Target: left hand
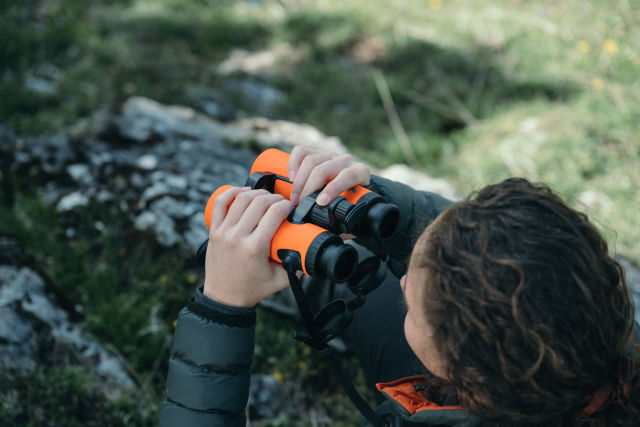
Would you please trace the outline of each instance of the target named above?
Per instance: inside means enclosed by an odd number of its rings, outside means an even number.
[[[365,164],[358,162],[349,154],[341,155],[333,153],[327,153],[301,146],[295,146],[292,151],[288,163],[289,178],[293,181],[291,193],[291,201],[296,205],[306,196],[324,187],[323,191],[319,194],[316,203],[323,206],[328,204],[345,191],[357,185],[367,186],[370,182],[370,170]]]

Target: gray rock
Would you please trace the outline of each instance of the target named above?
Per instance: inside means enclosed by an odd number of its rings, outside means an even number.
[[[17,315],[13,309],[0,304],[0,339],[6,342],[14,344],[19,344],[28,341],[32,331],[28,324],[22,321],[23,319]]]
[[[188,227],[187,231],[184,233],[184,237],[187,243],[189,249],[194,253],[200,246],[208,237],[209,231],[205,226],[204,217],[202,212],[199,212],[192,215],[189,220]]]
[[[84,184],[88,184],[92,181],[92,177],[88,165],[79,163],[81,164],[72,164],[67,167],[67,172],[71,177],[75,181]]]
[[[180,106],[165,106],[146,98],[135,97],[128,100],[123,107],[122,113],[113,119],[113,123],[119,135],[127,139],[140,143],[150,141],[154,138],[158,140],[163,140],[180,136],[185,136],[209,140],[211,135],[219,135],[224,132],[224,126],[214,121],[207,121],[205,116],[198,115],[194,110]]]
[[[154,230],[159,243],[164,246],[171,247],[179,241],[179,236],[177,232],[176,233],[175,222],[169,216],[165,215],[158,215],[157,220],[154,226]]]
[[[162,195],[171,194],[171,190],[169,186],[163,182],[156,182],[151,186],[146,188],[143,193],[140,200],[141,204],[147,203],[149,200],[154,199]]]
[[[137,217],[134,224],[136,229],[143,230],[152,230],[156,235],[158,242],[164,246],[171,247],[179,241],[179,236],[175,228],[175,223],[169,216],[162,212],[158,213],[147,211]]]
[[[61,211],[68,211],[73,209],[79,206],[86,206],[89,202],[89,198],[84,194],[79,191],[74,192],[66,195],[59,201],[57,205],[57,209]]]
[[[83,363],[87,366],[91,366],[106,390],[109,397],[116,398],[122,389],[130,389],[134,387],[133,382],[123,367],[122,362],[117,356],[105,350],[100,344],[85,336],[78,325],[70,321],[67,312],[57,305],[46,292],[44,280],[35,272],[28,268],[0,264],[0,368],[8,368],[31,370],[47,360],[40,360],[42,354],[49,354],[48,346],[53,342],[55,347],[68,348],[71,354],[86,354],[89,348],[91,357],[86,357]]]
[[[131,175],[128,182],[136,188],[142,190],[149,186],[149,180],[145,177],[138,173],[135,173]]]
[[[278,415],[279,409],[284,405],[284,394],[282,388],[276,379],[271,375],[251,375],[248,405],[249,418],[252,420],[266,420],[274,418]]]
[[[182,202],[168,196],[165,196],[153,202],[151,206],[151,210],[158,215],[163,215],[163,214],[175,219],[185,219],[191,216],[197,211],[201,209],[201,207],[194,204]]]
[[[316,149],[327,152],[331,152],[345,155],[348,151],[339,138],[325,135],[317,129],[307,124],[294,123],[282,120],[270,120],[263,118],[250,118],[239,120],[236,124],[236,131],[228,135],[228,141],[238,143],[249,138],[260,146],[265,149],[275,147],[289,151],[294,145],[300,145]]]
[[[89,154],[89,158],[92,164],[99,167],[105,164],[110,163],[113,159],[113,157],[110,152],[106,151],[101,151],[97,152],[90,152]]]
[[[245,79],[241,80],[233,79],[224,84],[227,91],[244,101],[251,109],[253,113],[269,117],[273,116],[276,108],[278,104],[284,101],[286,97],[284,93],[278,89],[266,83],[252,79]]]
[[[158,160],[156,156],[152,154],[146,154],[137,159],[139,160],[137,160],[136,164],[142,169],[149,170],[155,170],[158,164]]]
[[[27,75],[24,82],[24,86],[31,91],[39,94],[48,95],[54,94],[56,91],[56,82],[49,79],[43,78],[37,76],[31,75]]]
[[[237,116],[236,110],[226,99],[225,95],[218,91],[213,89],[201,89],[193,88],[187,91],[187,98],[191,106],[203,112],[213,118],[222,122],[227,122],[235,120]]]
[[[105,203],[113,200],[114,196],[112,192],[111,192],[107,190],[103,189],[98,192],[96,196],[96,200],[101,203]]]
[[[25,141],[15,159],[17,164],[33,164],[38,166],[39,170],[51,175],[58,175],[66,170],[66,166],[73,162],[74,154],[71,148],[69,138],[65,135],[55,135],[32,138]]]
[[[155,213],[148,211],[139,215],[135,220],[134,225],[136,229],[144,231],[152,228],[157,221],[157,217]]]
[[[179,190],[183,190],[187,189],[188,184],[188,180],[184,176],[172,174],[165,176],[165,181],[168,186],[174,189]]]
[[[275,121],[262,118],[240,120],[228,123],[221,123],[184,106],[166,106],[149,99],[140,97],[132,97],[125,102],[121,114],[112,118],[114,130],[120,137],[138,142],[145,142],[153,140],[157,142],[167,142],[167,144],[157,143],[154,150],[155,156],[170,151],[181,153],[178,149],[187,151],[190,165],[193,166],[193,155],[197,153],[200,161],[212,161],[231,157],[237,160],[245,157],[247,153],[240,150],[231,150],[223,142],[244,146],[248,143],[257,143],[263,148],[276,147],[289,149],[294,145],[304,145],[332,152],[347,153],[346,149],[337,137],[327,137],[311,126],[279,120]],[[131,161],[131,153],[136,151],[132,146],[118,163]],[[186,156],[179,154],[177,159],[173,159],[175,163],[182,163]],[[188,170],[189,165],[181,164],[180,170]],[[238,87],[246,87],[245,83]],[[234,88],[233,81],[230,90]],[[274,98],[270,94],[267,98]]]

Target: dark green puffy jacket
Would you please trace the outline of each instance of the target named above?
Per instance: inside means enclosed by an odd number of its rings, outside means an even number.
[[[198,289],[195,300],[180,312],[175,333],[166,386],[166,399],[159,412],[159,426],[245,426],[245,408],[248,397],[250,374],[249,370],[253,354],[254,340],[255,310],[232,308],[207,300]],[[412,250],[413,243],[427,224],[452,203],[436,194],[417,191],[405,185],[372,175],[370,188],[400,208],[402,214],[398,232],[382,249],[392,257],[391,262],[394,272],[401,273]],[[378,414],[391,413],[399,414],[410,421],[432,425],[448,425],[460,427],[469,427],[479,425],[479,421],[457,407],[438,407],[419,396],[412,396],[410,392],[413,377],[378,386],[383,395],[388,398],[377,410]],[[635,323],[634,332],[636,341],[640,341],[640,328]],[[372,243],[356,238],[356,242],[372,249]],[[627,353],[635,353],[629,348]]]
[[[193,300],[180,313],[176,327],[166,386],[166,399],[159,412],[159,426],[245,426],[245,407],[247,403],[250,379],[249,370],[253,354],[254,340],[255,311],[251,309],[229,310],[220,304],[213,307],[200,304]],[[408,186],[372,175],[368,188],[384,197],[387,201],[398,206],[401,212],[401,220],[397,233],[381,248],[392,257],[396,271],[405,268],[415,240],[433,218],[452,203],[437,194],[417,191]],[[452,411],[452,424],[471,425],[461,411]],[[402,406],[392,402],[391,410],[403,412]],[[358,243],[371,248],[371,242],[356,239]],[[440,416],[438,424],[443,421]]]

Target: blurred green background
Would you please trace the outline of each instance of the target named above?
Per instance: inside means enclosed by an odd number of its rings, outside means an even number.
[[[338,136],[351,152],[379,168],[402,161],[430,175],[447,179],[463,194],[515,174],[548,184],[600,226],[614,253],[640,262],[640,78],[640,4],[634,0],[541,2],[518,0],[457,1],[449,0],[323,1],[121,0],[0,0],[0,119],[22,136],[48,133],[71,127],[98,110],[113,110],[131,95],[143,95],[171,105],[186,102],[191,88],[216,88],[231,76],[248,72],[229,68],[227,59],[253,52],[275,52],[279,60],[258,77],[284,94],[269,114],[274,118],[312,124],[325,134]],[[121,352],[138,375],[145,399],[102,408],[105,419],[118,425],[126,414],[129,424],[153,424],[153,413],[160,400],[166,367],[167,348],[174,318],[201,272],[183,255],[158,252],[151,242],[131,242],[115,232],[96,250],[89,235],[64,240],[58,217],[25,188],[13,210],[2,208],[2,228],[16,232],[77,303],[87,305],[89,331]],[[322,366],[308,363],[304,349],[293,343],[279,318],[261,311],[263,321],[258,334],[256,371],[275,373],[284,378],[322,378]],[[130,318],[125,326],[110,319],[119,306],[127,314],[122,298],[150,307],[160,304],[165,329],[140,344],[138,333],[146,319]],[[360,423],[347,402],[330,383],[321,401],[332,416],[353,426]],[[42,372],[89,397],[96,399],[75,372],[64,370]],[[237,99],[242,115],[249,117],[261,114],[252,103]],[[146,298],[158,285],[169,296]],[[44,243],[35,237],[45,230],[54,230]],[[88,223],[106,213],[87,211]],[[25,392],[24,398],[30,402],[41,398]],[[278,361],[283,353],[287,361],[284,371]],[[95,285],[77,289],[80,280]],[[115,255],[124,248],[126,261]],[[167,260],[159,263],[149,252]],[[271,425],[289,425],[282,420]]]

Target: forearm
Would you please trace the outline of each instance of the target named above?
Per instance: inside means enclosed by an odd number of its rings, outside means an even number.
[[[180,313],[175,333],[166,386],[166,399],[159,412],[159,426],[179,425],[210,426],[245,426],[244,411],[248,397],[250,375],[249,370],[253,353],[255,317],[254,309],[240,309],[219,304],[204,297],[198,288],[196,297]]]

